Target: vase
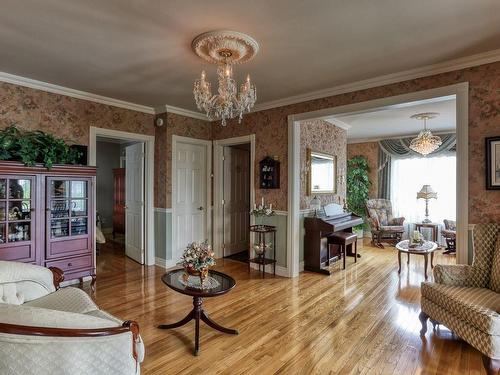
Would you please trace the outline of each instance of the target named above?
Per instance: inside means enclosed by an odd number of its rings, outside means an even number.
[[[195,268],[191,266],[186,266],[188,267],[184,267],[185,272],[184,276],[184,280],[186,283],[190,275],[191,276],[198,276],[200,279],[200,284],[202,287],[208,274],[208,267],[205,267],[200,270],[196,270]]]

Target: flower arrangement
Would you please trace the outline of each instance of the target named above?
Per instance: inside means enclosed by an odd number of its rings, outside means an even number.
[[[208,275],[208,268],[216,264],[213,251],[207,241],[200,243],[194,242],[188,245],[181,257],[183,266],[185,270],[184,281],[187,282],[189,276],[198,276],[200,279],[200,285],[203,286],[205,280]]]
[[[200,243],[194,242],[188,245],[181,257],[182,261],[183,268],[190,268],[196,271],[200,271],[204,269],[215,265],[216,264],[213,251],[207,241]]]
[[[412,234],[410,238],[410,246],[412,246],[414,247],[422,245],[424,242],[423,237],[419,231],[415,230]]]

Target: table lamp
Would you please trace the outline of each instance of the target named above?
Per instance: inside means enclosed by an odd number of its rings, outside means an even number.
[[[421,222],[426,223],[430,223],[432,222],[429,218],[428,203],[430,198],[431,199],[437,199],[437,194],[432,188],[430,185],[423,185],[423,186],[419,192],[417,192],[417,199],[425,199],[425,216],[426,218]]]

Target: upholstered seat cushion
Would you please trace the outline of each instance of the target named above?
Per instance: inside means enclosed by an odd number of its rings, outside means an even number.
[[[382,231],[391,232],[404,232],[404,226],[392,226],[386,225],[388,226],[381,225],[380,228]]]
[[[30,306],[44,308],[61,311],[84,314],[99,309],[97,305],[93,301],[83,290],[72,287],[66,287],[58,290],[43,297],[25,303],[24,306]]]
[[[441,232],[442,236],[446,238],[456,238],[456,231],[454,231],[446,229],[442,229]]]
[[[122,324],[113,321],[99,317],[62,311],[55,311],[51,309],[22,305],[18,305],[0,304],[0,322],[7,324],[21,325],[37,327],[64,328],[83,329],[118,327]]]
[[[423,282],[421,288],[422,296],[427,299],[440,306],[444,309],[466,321],[482,332],[492,335],[500,335],[500,294],[485,288],[481,288],[454,286]]]

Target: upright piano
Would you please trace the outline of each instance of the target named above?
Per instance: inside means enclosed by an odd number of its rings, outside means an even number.
[[[344,212],[335,207],[329,207],[325,205],[325,211],[321,216],[307,217],[304,220],[305,233],[304,242],[304,269],[310,271],[321,273],[329,275],[331,273],[329,267],[330,264],[340,259],[340,246],[332,244],[328,239],[333,233],[342,231],[347,232],[352,232],[353,227],[363,223],[363,219],[359,216],[348,212]],[[347,256],[354,256],[352,245],[348,245],[346,252]],[[328,259],[328,248],[330,245],[330,259]]]

